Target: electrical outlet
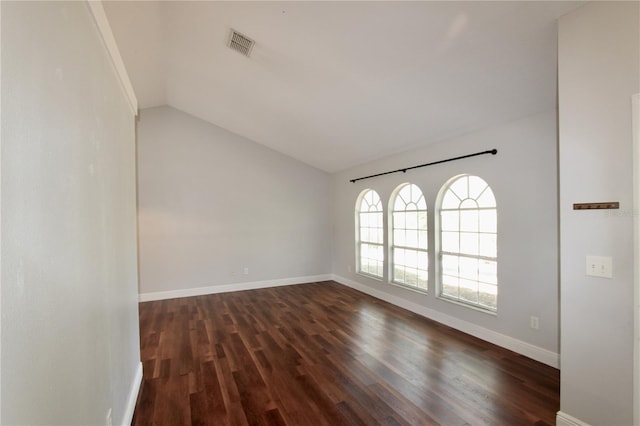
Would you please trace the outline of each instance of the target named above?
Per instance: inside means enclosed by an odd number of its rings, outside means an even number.
[[[112,426],[112,409],[110,408],[107,413],[106,418],[106,426]]]
[[[248,267],[244,267],[243,272],[244,275],[248,275],[249,273],[249,269]]]
[[[535,330],[539,330],[539,317],[535,316],[531,316],[530,319],[530,328]]]
[[[612,278],[612,258],[603,256],[586,256],[586,275],[591,276],[605,278]]]

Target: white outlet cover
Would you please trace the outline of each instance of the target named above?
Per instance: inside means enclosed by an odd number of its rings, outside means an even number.
[[[605,256],[586,256],[586,275],[591,276],[605,278],[612,278],[612,258]]]

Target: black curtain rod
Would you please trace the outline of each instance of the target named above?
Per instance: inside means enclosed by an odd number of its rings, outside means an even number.
[[[496,155],[498,151],[495,149],[485,151],[456,157],[423,164],[396,170],[385,172],[363,177],[358,178],[349,180],[353,183],[358,181],[371,178],[394,173],[402,172],[404,173],[408,170],[434,165],[457,160],[468,158],[476,156],[489,154]]]

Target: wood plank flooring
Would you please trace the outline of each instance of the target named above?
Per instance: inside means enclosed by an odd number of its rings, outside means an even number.
[[[143,382],[133,421],[133,425],[377,425],[554,425],[559,403],[559,371],[429,320],[336,283],[326,282],[140,303],[141,354],[143,363]]]

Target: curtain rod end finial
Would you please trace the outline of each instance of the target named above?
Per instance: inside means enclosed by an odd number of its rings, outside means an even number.
[[[491,154],[494,155],[496,155],[498,151],[496,150],[498,149],[493,149],[492,151],[491,149]]]

